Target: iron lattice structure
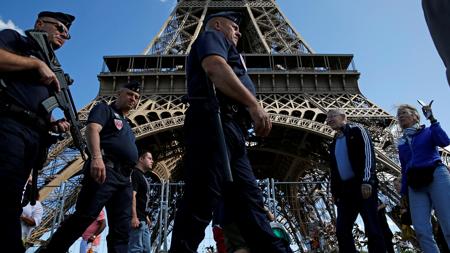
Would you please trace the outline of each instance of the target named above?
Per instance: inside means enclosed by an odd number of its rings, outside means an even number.
[[[333,136],[333,131],[325,125],[326,111],[333,108],[344,108],[350,120],[368,127],[376,147],[377,166],[382,192],[394,203],[398,203],[399,197],[392,185],[392,179],[400,174],[395,146],[396,124],[395,118],[362,95],[358,86],[359,73],[353,63],[353,55],[335,54],[316,54],[293,27],[280,10],[274,0],[216,1],[211,0],[199,1],[179,0],[177,5],[157,35],[146,48],[142,55],[124,56],[104,56],[104,70],[99,74],[100,88],[97,98],[79,112],[81,121],[85,121],[91,108],[99,102],[112,103],[122,83],[132,80],[141,81],[143,93],[137,107],[129,116],[140,147],[151,147],[157,162],[154,172],[166,182],[179,180],[183,147],[183,134],[181,130],[187,105],[183,103],[182,97],[186,92],[186,57],[194,40],[202,30],[203,21],[208,14],[223,10],[234,10],[242,12],[245,17],[241,29],[243,36],[238,47],[243,53],[249,74],[256,86],[259,102],[270,115],[273,122],[273,129],[269,137],[249,144],[249,155],[257,178],[272,178],[276,181],[301,182],[305,185],[288,184],[276,194],[266,193],[272,200],[271,205],[277,212],[278,218],[290,232],[299,253],[304,251],[300,245],[310,235],[312,227],[319,227],[323,231],[329,231],[331,222],[335,217],[333,205],[328,193],[329,165],[327,148]],[[83,162],[68,138],[52,147],[47,167],[42,171],[39,182],[41,199],[45,208],[45,214],[42,224],[34,232],[31,240],[35,242],[61,221],[56,217],[72,213],[79,189]],[[167,197],[161,196],[161,210],[166,210],[168,215],[157,226],[170,232],[176,198]],[[449,155],[443,151],[443,160],[448,163]],[[330,242],[334,240],[330,231],[326,237]],[[316,211],[319,204],[325,211]],[[64,191],[59,187],[64,181]],[[160,233],[153,238],[162,237]]]

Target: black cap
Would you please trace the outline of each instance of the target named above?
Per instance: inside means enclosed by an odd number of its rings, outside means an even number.
[[[206,23],[210,20],[215,17],[221,17],[226,18],[232,21],[238,25],[240,25],[240,23],[242,19],[242,13],[237,12],[233,11],[222,11],[224,12],[220,12],[212,14],[206,17],[205,22]]]
[[[67,29],[69,29],[72,23],[75,19],[76,18],[72,15],[60,12],[56,12],[44,11],[38,14],[38,18],[46,17],[50,17],[55,19],[59,21],[67,27]]]
[[[138,93],[139,93],[141,88],[141,84],[139,82],[135,81],[130,81],[130,82],[124,85],[123,88],[126,88]]]

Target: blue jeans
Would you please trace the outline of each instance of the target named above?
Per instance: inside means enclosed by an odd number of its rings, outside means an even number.
[[[434,239],[431,221],[431,211],[433,207],[447,243],[448,245],[450,242],[450,174],[448,170],[445,166],[441,166],[435,169],[433,182],[429,185],[416,190],[409,187],[409,201],[412,220],[414,228],[416,232],[417,238],[422,249],[426,253],[431,253],[440,252]]]
[[[146,222],[144,221],[140,221],[140,224],[138,228],[132,228],[130,232],[129,243],[128,252],[131,253],[150,253],[151,251],[151,238],[150,230]]]

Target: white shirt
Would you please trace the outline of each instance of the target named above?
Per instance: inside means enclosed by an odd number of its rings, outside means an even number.
[[[36,203],[33,207],[29,202],[25,207],[23,207],[22,215],[26,217],[34,219],[34,220],[36,224],[35,226],[30,226],[25,223],[25,222],[21,221],[22,235],[22,239],[27,239],[31,234],[32,230],[40,224],[42,220],[43,212],[43,208],[40,202],[41,201],[36,201]]]

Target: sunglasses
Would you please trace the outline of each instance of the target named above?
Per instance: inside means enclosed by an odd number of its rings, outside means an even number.
[[[71,36],[69,33],[62,24],[56,22],[44,20],[42,20],[42,22],[54,25],[59,33],[62,33],[66,40],[68,40],[72,37]]]

